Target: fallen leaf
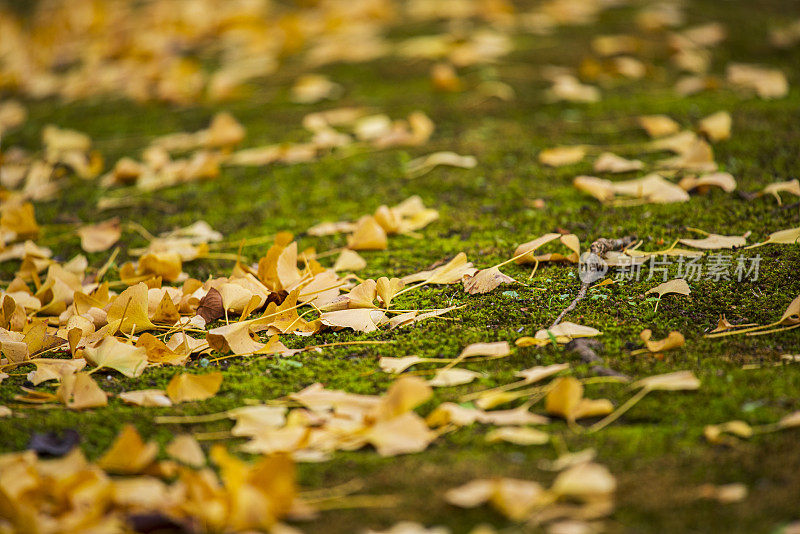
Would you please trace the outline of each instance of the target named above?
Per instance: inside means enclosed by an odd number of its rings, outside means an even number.
[[[604,152],[595,160],[593,168],[595,172],[623,173],[641,170],[644,168],[644,163],[639,160],[630,160],[616,155],[610,152]]]
[[[645,292],[645,294],[656,293],[659,299],[663,297],[666,294],[679,294],[688,296],[691,292],[691,290],[685,279],[681,278],[676,278],[663,283]]]
[[[480,270],[473,275],[465,274],[462,280],[466,292],[470,294],[483,294],[491,291],[503,284],[516,283],[515,279],[502,273],[496,266],[491,268]]]
[[[98,466],[109,472],[117,474],[138,474],[145,470],[155,460],[158,453],[158,444],[154,441],[145,443],[134,426],[130,424],[126,424],[111,446],[97,462]]]
[[[730,114],[724,111],[720,111],[701,119],[698,124],[698,131],[707,136],[710,141],[715,142],[731,138],[731,129],[732,119]]]
[[[406,174],[413,177],[418,177],[423,175],[430,171],[437,166],[449,166],[467,169],[474,168],[477,164],[477,159],[473,156],[462,156],[453,152],[437,152],[432,154],[411,160],[406,165]]]
[[[355,250],[385,250],[388,246],[388,242],[385,230],[381,226],[372,216],[367,215],[358,220],[351,235],[347,238],[348,248]]]
[[[352,250],[348,249],[344,249],[340,254],[334,264],[333,269],[335,271],[350,271],[352,272],[360,270],[366,267],[367,263],[359,254]]]
[[[320,319],[322,324],[339,328],[350,328],[358,332],[362,332],[366,333],[375,331],[384,319],[385,313],[379,310],[366,308],[359,308],[327,312],[321,314]]]
[[[434,377],[427,383],[430,385],[436,387],[448,387],[465,384],[469,383],[482,376],[481,373],[464,369],[455,368],[437,370]]]
[[[142,390],[138,390],[122,392],[117,396],[127,404],[145,407],[165,407],[172,406],[172,403],[163,390],[157,389],[146,389]]]
[[[500,441],[509,442],[518,445],[539,445],[548,443],[550,439],[550,435],[545,432],[528,427],[512,427],[508,426],[492,430],[486,434],[486,441],[492,443]]]
[[[664,115],[651,115],[647,116],[640,116],[637,120],[639,124],[647,133],[652,138],[663,137],[674,134],[680,131],[680,125],[668,116]]]
[[[731,174],[724,172],[715,172],[717,173],[705,174],[699,177],[691,176],[686,176],[679,181],[678,186],[687,191],[695,191],[700,194],[705,194],[713,186],[721,188],[724,192],[731,192],[737,189],[737,183],[735,179]]]
[[[586,155],[586,148],[582,146],[563,146],[542,150],[539,154],[538,159],[541,164],[553,167],[560,167],[575,164],[581,161]]]
[[[386,277],[382,277],[377,280],[376,288],[376,292],[381,301],[387,309],[390,305],[391,301],[394,297],[405,285],[401,279],[395,278],[390,279]]]
[[[650,329],[645,329],[640,333],[640,337],[644,342],[647,348],[650,352],[655,353],[678,348],[685,344],[685,338],[680,332],[674,331],[670,332],[666,338],[656,341],[651,340],[652,332]]]
[[[609,498],[616,490],[616,480],[606,467],[599,464],[589,462],[579,464],[571,467],[559,474],[554,481],[550,491],[561,497],[567,497],[584,501]]]
[[[730,249],[742,247],[746,245],[746,238],[742,236],[727,236],[715,234],[708,234],[708,236],[702,239],[682,239],[678,241],[685,245],[696,248],[708,250],[726,249]]]
[[[147,364],[147,351],[142,347],[137,347],[120,341],[112,337],[106,337],[97,346],[84,348],[84,354],[87,361],[95,365],[97,369],[104,368],[113,369],[130,378],[141,376]]]
[[[785,76],[780,70],[761,67],[756,65],[737,63],[730,63],[726,69],[726,76],[728,81],[733,84],[741,87],[754,90],[759,97],[763,99],[771,99],[782,98],[787,95],[789,88],[788,82]]]
[[[638,388],[642,388],[650,390],[676,391],[681,390],[697,390],[700,386],[700,382],[691,371],[678,371],[669,373],[647,377],[639,380],[633,383],[631,387]]]
[[[384,372],[392,374],[397,374],[401,373],[410,367],[418,363],[426,361],[425,359],[417,356],[407,356],[405,357],[381,357],[379,361],[379,366]]]
[[[103,222],[92,225],[82,226],[76,230],[81,240],[81,246],[83,250],[90,253],[101,252],[107,250],[117,242],[118,242],[121,236],[121,227],[118,219],[114,218]]]
[[[782,205],[782,201],[779,193],[786,192],[800,197],[800,180],[795,179],[782,182],[778,182],[767,185],[762,191],[762,194],[770,194],[775,197],[779,205]]]
[[[165,448],[166,453],[172,458],[182,463],[195,468],[202,468],[206,463],[205,455],[196,439],[192,436],[188,434],[182,434],[175,437]]]
[[[573,377],[559,377],[554,380],[545,399],[545,408],[548,413],[560,416],[571,422],[581,418],[610,414],[613,410],[613,405],[606,399],[591,400],[583,398],[583,385]]]
[[[205,374],[195,374],[183,373],[174,375],[167,386],[166,391],[169,398],[174,403],[205,400],[215,395],[218,391],[221,385],[223,377],[222,372],[214,372]]]
[[[76,373],[63,376],[60,384],[56,392],[56,398],[69,408],[78,410],[88,408],[107,406],[107,394],[98,386],[89,373],[81,372]]]

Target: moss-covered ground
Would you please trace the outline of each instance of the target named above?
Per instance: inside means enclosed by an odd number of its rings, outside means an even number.
[[[426,70],[388,58],[364,65],[324,67],[321,71],[347,88],[337,105],[367,105],[397,118],[419,108],[430,115],[438,127],[430,143],[420,148],[338,153],[307,164],[248,169],[226,168],[217,180],[149,193],[126,193],[138,201],[132,206],[98,213],[96,200],[111,193],[77,179],[55,200],[37,205],[37,217],[46,230],[42,242],[66,260],[80,250],[78,240],[64,236],[69,222],[102,220],[111,216],[136,221],[154,233],[204,219],[231,241],[292,230],[301,244],[323,250],[344,244],[342,237],[310,238],[303,230],[323,220],[351,219],[415,194],[440,211],[440,219],[423,230],[422,237],[391,237],[388,251],[363,253],[369,265],[360,277],[406,275],[462,251],[481,268],[508,259],[517,244],[562,228],[578,235],[584,246],[597,238],[637,234],[651,250],[688,234],[686,226],[729,235],[753,231],[750,242],[760,241],[771,232],[800,225],[799,208],[781,209],[769,196],[751,200],[717,190],[678,204],[607,208],[571,187],[574,175],[591,173],[590,162],[555,170],[542,167],[535,157],[541,149],[566,143],[618,144],[645,141],[645,134],[631,125],[633,116],[664,112],[688,127],[710,113],[725,109],[733,114],[733,138],[715,145],[716,161],[737,178],[740,191],[756,191],[771,182],[800,175],[800,48],[777,53],[766,43],[766,29],[797,3],[697,1],[687,7],[690,22],[719,21],[734,29],[714,56],[717,73],[729,59],[770,63],[786,72],[793,87],[788,98],[764,102],[725,89],[682,98],[671,92],[669,71],[604,91],[603,101],[593,105],[545,103],[537,68],[543,64],[576,64],[594,34],[628,30],[625,9],[609,12],[592,28],[562,29],[548,37],[521,37],[516,51],[494,66],[465,69],[467,83],[493,76],[515,87],[515,101],[483,100],[472,91],[454,94],[432,92]],[[731,253],[732,258],[762,256],[758,281],[693,281],[690,297],[665,297],[656,311],[643,292],[656,284],[653,280],[625,281],[592,292],[567,319],[603,330],[606,364],[634,378],[686,368],[703,382],[699,392],[651,394],[607,430],[589,436],[570,431],[562,422],[547,427],[569,451],[593,446],[620,483],[610,530],[622,532],[772,532],[800,517],[800,430],[788,430],[725,446],[706,443],[703,426],[740,418],[754,424],[769,423],[800,407],[800,365],[781,363],[781,355],[800,353],[800,329],[764,336],[702,337],[724,313],[731,322],[773,322],[800,291],[800,247],[778,245]],[[430,320],[409,328],[365,334],[342,332],[284,341],[288,346],[350,340],[391,340],[389,344],[331,348],[292,357],[297,367],[267,357],[221,360],[224,381],[217,397],[161,410],[131,407],[112,397],[108,407],[80,413],[20,405],[13,397],[25,380],[23,369],[2,384],[0,401],[23,415],[0,422],[0,451],[24,449],[33,431],[78,428],[88,456],[101,454],[125,422],[164,445],[180,428],[202,433],[230,428],[228,421],[185,427],[154,424],[155,415],[211,413],[288,394],[315,382],[357,393],[382,393],[392,379],[377,368],[379,356],[454,356],[469,342],[517,339],[549,325],[580,287],[576,269],[562,265],[545,265],[528,281],[529,267],[509,265],[504,271],[526,284],[504,286],[489,294],[470,296],[459,285],[424,288],[397,298],[401,309],[464,305],[445,320]],[[371,450],[335,454],[330,462],[299,465],[299,481],[304,489],[321,489],[356,479],[363,483],[362,493],[397,495],[396,507],[330,511],[300,527],[307,532],[354,532],[357,526],[384,527],[403,519],[446,525],[462,533],[481,521],[508,527],[504,518],[484,509],[463,511],[445,504],[443,491],[479,476],[515,476],[547,481],[552,475],[538,468],[539,461],[557,456],[553,447],[486,444],[485,427],[474,425],[439,438],[424,453],[384,459]],[[30,121],[3,141],[36,150],[42,125],[51,123],[89,133],[108,162],[137,152],[156,135],[202,128],[218,109],[228,110],[247,127],[246,147],[303,138],[302,115],[332,104],[306,106],[288,103],[287,88],[293,78],[291,65],[241,99],[222,106],[177,107],[104,100],[69,103],[29,101]],[[485,377],[467,386],[440,389],[420,413],[464,393],[512,381],[515,371],[538,364],[570,361],[575,377],[592,376],[589,368],[561,347],[516,348],[510,358],[464,366],[485,373]],[[476,155],[479,165],[472,170],[440,168],[414,180],[404,177],[403,163],[437,149]],[[651,355],[631,355],[644,328],[651,328],[658,339],[675,329],[686,335],[686,345],[655,360]],[[150,369],[138,380],[101,372],[102,387],[110,392],[164,386],[176,369]],[[695,498],[698,484],[743,482],[751,490],[746,500],[731,505]],[[623,403],[630,391],[619,384],[588,385],[588,395]],[[208,260],[186,266],[196,278],[228,272],[231,262]],[[244,249],[250,261],[264,255],[267,246]],[[145,240],[126,232],[127,247],[144,246]],[[103,263],[106,254],[89,255],[91,264]],[[546,202],[541,210],[531,205],[538,197]]]

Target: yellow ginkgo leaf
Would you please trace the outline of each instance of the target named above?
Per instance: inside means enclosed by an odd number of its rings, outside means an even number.
[[[401,279],[397,278],[392,278],[382,277],[377,280],[376,289],[377,294],[384,306],[384,307],[388,308],[393,298],[405,285]]]
[[[353,250],[348,249],[344,249],[340,254],[333,266],[333,271],[349,271],[354,272],[363,269],[367,266],[367,262],[359,254]]]
[[[163,390],[155,389],[147,389],[143,390],[138,390],[123,392],[118,395],[119,398],[128,404],[146,407],[165,407],[172,406],[172,403]]]
[[[652,138],[662,137],[674,134],[680,131],[680,126],[676,121],[665,115],[650,115],[646,116],[641,116],[637,119],[639,124],[647,133]]]
[[[387,248],[388,242],[385,230],[381,226],[372,216],[367,215],[358,220],[356,224],[352,235],[348,236],[348,248],[355,250],[383,250]]]
[[[482,294],[487,293],[497,288],[502,284],[515,283],[516,280],[500,271],[496,266],[491,268],[481,270],[471,276],[467,274],[462,279],[465,291],[470,294]]]
[[[166,446],[165,450],[169,456],[187,465],[197,468],[202,467],[206,462],[206,458],[199,444],[195,438],[188,434],[182,434],[177,436]]]
[[[204,400],[214,396],[220,388],[222,382],[223,376],[221,372],[214,372],[205,374],[196,374],[182,373],[174,376],[167,386],[166,390],[167,394],[173,403]]]
[[[121,226],[118,218],[114,218],[100,223],[80,227],[77,232],[81,240],[81,246],[83,250],[90,253],[106,251],[117,242],[121,236]]]
[[[574,420],[574,414],[578,405],[583,397],[583,386],[578,380],[573,377],[561,377],[554,380],[546,397],[545,408],[548,413],[560,416],[568,420]]]
[[[145,443],[136,429],[132,424],[126,424],[111,446],[97,462],[98,466],[109,472],[119,474],[139,474],[154,461],[158,452],[158,446],[156,442],[152,441]]]
[[[142,347],[138,347],[119,341],[113,337],[106,337],[95,347],[87,347],[84,351],[86,360],[99,368],[107,368],[115,370],[130,378],[140,376],[147,365],[147,351]]]
[[[486,434],[486,441],[491,443],[503,441],[513,443],[519,445],[537,445],[546,444],[550,439],[550,435],[545,432],[529,427],[515,427],[509,426],[492,430]]]
[[[80,372],[63,376],[55,397],[69,408],[74,409],[81,409],[105,406],[107,405],[107,395],[97,384],[89,373]]]
[[[742,236],[729,236],[714,234],[709,234],[708,236],[702,239],[681,239],[679,242],[685,245],[696,248],[708,250],[727,249],[731,249],[746,246],[746,238]]]
[[[731,135],[732,118],[729,112],[721,111],[701,119],[698,124],[698,131],[706,136],[710,141],[714,142],[729,139]]]
[[[178,280],[182,272],[182,258],[178,253],[172,252],[150,252],[140,258],[137,271],[139,275],[147,275],[160,276],[163,280],[173,282]]]
[[[670,332],[666,338],[657,341],[651,340],[652,332],[650,329],[645,329],[640,333],[640,337],[645,343],[647,350],[654,353],[679,348],[685,344],[685,338],[680,332],[674,331]]]
[[[659,300],[656,304],[655,310],[657,310],[661,298],[667,294],[678,294],[687,296],[691,293],[691,289],[685,279],[677,278],[663,283],[647,291],[645,294],[656,293]]]
[[[268,323],[270,319],[262,318],[235,322],[209,330],[206,335],[207,342],[212,349],[222,352],[231,352],[235,354],[249,354],[256,353],[266,345],[253,338],[255,329]]]
[[[107,311],[107,318],[110,333],[121,332],[125,334],[133,334],[152,329],[156,326],[150,321],[148,313],[148,287],[143,281],[126,289],[113,300]]]
[[[678,390],[695,390],[699,388],[701,383],[697,377],[690,371],[678,371],[669,373],[647,377],[633,383],[631,387],[639,387],[644,389],[653,390],[680,391]]]

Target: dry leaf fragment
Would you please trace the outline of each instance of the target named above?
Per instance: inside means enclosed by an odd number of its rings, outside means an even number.
[[[550,439],[550,435],[545,432],[528,427],[513,427],[509,426],[492,430],[486,434],[486,441],[492,443],[502,441],[508,442],[519,445],[539,445],[548,443]]]
[[[179,253],[173,252],[151,252],[141,257],[138,263],[137,273],[141,275],[150,274],[148,275],[159,276],[164,280],[170,282],[178,281],[182,273],[182,259]]]
[[[669,373],[647,377],[639,380],[631,384],[634,388],[638,387],[652,391],[659,390],[666,391],[695,390],[700,387],[700,380],[690,371],[677,371]]]
[[[445,495],[445,499],[451,504],[464,508],[473,508],[489,502],[499,511],[513,521],[521,521],[527,519],[536,507],[545,503],[547,499],[544,489],[536,482],[524,480],[505,478],[491,480],[475,480],[464,485],[450,490]]]
[[[221,372],[214,372],[205,374],[192,374],[186,373],[176,374],[170,381],[166,389],[167,394],[173,403],[205,400],[215,395],[219,389],[223,380],[223,376]]]
[[[586,155],[586,148],[582,146],[563,146],[542,150],[539,154],[538,159],[541,164],[553,167],[560,167],[575,164],[581,161]]]
[[[366,441],[374,446],[379,455],[384,457],[419,452],[426,449],[436,436],[419,416],[412,412],[407,413],[388,419],[379,421],[368,429],[364,437]]]
[[[117,396],[126,403],[144,407],[167,407],[172,406],[172,403],[163,390],[155,389],[146,389],[123,392]]]
[[[752,427],[744,421],[735,420],[724,423],[715,425],[707,425],[704,429],[704,436],[708,442],[714,444],[727,442],[731,439],[724,434],[728,434],[746,439],[751,437],[754,433]]]
[[[795,179],[782,182],[778,182],[767,185],[762,191],[762,194],[770,194],[775,197],[779,205],[782,205],[782,201],[779,193],[786,192],[800,197],[800,180]]]
[[[671,331],[666,338],[656,341],[651,340],[652,332],[650,329],[645,329],[640,333],[640,337],[644,342],[648,350],[653,353],[656,353],[681,347],[685,344],[685,338],[679,331]]]
[[[697,488],[698,497],[706,499],[712,499],[724,504],[736,503],[745,500],[748,494],[748,489],[746,485],[739,483],[721,485],[703,484]]]
[[[83,226],[78,228],[77,232],[81,240],[81,246],[83,250],[90,253],[99,252],[107,250],[117,242],[121,236],[121,227],[118,218],[114,218],[92,225]]]
[[[250,354],[259,352],[266,345],[253,338],[255,329],[264,325],[267,321],[261,318],[235,322],[209,330],[206,335],[206,339],[210,347],[221,352],[231,352],[235,354]]]
[[[437,370],[434,377],[427,383],[434,387],[448,387],[470,383],[477,378],[482,376],[482,374],[477,372],[458,368],[450,368]]]
[[[656,173],[637,179],[619,182],[613,182],[595,177],[587,176],[578,176],[573,181],[573,185],[578,189],[593,196],[602,202],[613,200],[615,195],[627,196],[641,199],[647,202],[656,203],[668,203],[689,201],[689,194],[680,187],[668,181]]]
[[[219,291],[212,287],[208,291],[200,300],[196,310],[196,314],[203,318],[207,325],[208,324],[225,316],[225,308],[222,297]]]
[[[496,267],[491,268],[481,270],[472,275],[465,275],[462,279],[465,291],[470,294],[483,294],[491,291],[504,284],[517,282],[513,278],[504,274]]]
[[[136,429],[132,424],[126,424],[111,446],[98,461],[97,465],[106,471],[117,474],[139,474],[154,461],[158,452],[158,444],[154,441],[145,443]]]
[[[348,237],[348,248],[355,250],[386,250],[388,243],[386,233],[382,226],[378,223],[374,217],[367,215],[358,220],[354,227],[353,234]]]
[[[663,283],[647,291],[645,294],[656,293],[659,299],[663,297],[666,294],[679,294],[688,296],[691,292],[691,289],[685,279],[680,278],[676,278]]]
[[[641,116],[637,119],[640,125],[647,133],[652,138],[663,137],[674,134],[680,131],[680,125],[672,119],[665,115],[650,115],[646,116]]]
[[[364,532],[367,534],[450,534],[450,530],[445,527],[431,527],[429,528],[420,523],[408,521],[400,521],[388,529],[378,531],[370,529]]]
[[[746,248],[750,249],[768,244],[797,244],[800,240],[800,227],[778,231],[771,233],[766,241],[752,245]]]
[[[561,364],[554,364],[546,366],[537,366],[517,372],[515,376],[522,378],[529,384],[536,382],[549,377],[569,368],[569,363],[563,363]]]
[[[570,234],[548,233],[538,238],[520,245],[514,251],[515,262],[519,264],[530,263],[536,263],[544,261],[566,261],[577,263],[580,252],[580,244],[579,240],[575,234]],[[537,249],[558,238],[562,244],[573,252],[567,256],[557,253],[553,253],[538,255],[532,255]]]
[[[182,434],[175,437],[165,448],[166,453],[172,458],[192,467],[199,468],[203,467],[206,462],[205,455],[196,439],[192,435],[186,434]]]
[[[725,111],[721,111],[703,118],[698,124],[698,131],[706,135],[709,140],[713,142],[729,139],[731,135],[731,129],[732,119],[730,113]]]
[[[604,152],[595,160],[593,168],[595,172],[623,173],[641,170],[644,168],[644,162],[637,160],[630,160],[616,155],[610,152]]]
[[[37,366],[36,370],[29,373],[26,378],[35,386],[49,380],[56,380],[60,381],[64,376],[76,373],[84,368],[86,364],[86,360],[82,358],[72,359],[46,359],[36,359],[29,361]]]
[[[476,158],[470,155],[464,156],[451,152],[437,152],[432,154],[411,160],[406,164],[406,171],[407,175],[414,177],[422,176],[436,167],[442,165],[468,169],[474,168],[477,164]]]
[[[379,361],[379,366],[384,372],[392,374],[399,374],[416,364],[424,361],[426,359],[411,355],[413,356],[399,357],[381,357]]]
[[[550,343],[552,335],[557,342],[563,344],[567,343],[573,339],[587,337],[594,337],[602,334],[602,332],[592,327],[581,325],[567,321],[565,321],[549,329],[542,329],[536,332],[534,339],[540,342]]]
[[[732,63],[727,66],[726,75],[729,82],[738,86],[754,90],[759,97],[763,99],[772,99],[785,97],[788,93],[789,87],[788,82],[785,76],[780,70],[761,67],[756,65],[736,63]]]
[[[312,104],[327,99],[336,99],[342,94],[343,90],[342,86],[332,81],[326,76],[318,74],[306,74],[297,79],[291,89],[290,98],[292,102],[303,104]]]
[[[334,264],[333,269],[335,271],[350,271],[352,272],[360,270],[367,266],[367,262],[355,251],[348,249],[344,249],[340,254]]]
[[[422,281],[428,284],[453,284],[461,281],[465,275],[472,275],[477,272],[472,263],[467,261],[466,253],[460,252],[455,257],[445,264],[431,270],[427,270],[403,277],[401,280],[406,284]]]
[[[708,236],[702,239],[682,239],[678,241],[682,244],[696,248],[708,250],[727,249],[732,249],[742,247],[746,245],[746,238],[742,236],[727,236],[715,234],[708,234]]]
[[[554,481],[551,490],[560,497],[567,497],[586,501],[609,498],[616,491],[616,480],[606,467],[595,463],[589,462],[575,465],[560,473]]]
[[[560,416],[571,422],[581,418],[607,415],[613,411],[613,406],[610,401],[603,399],[592,400],[583,398],[583,385],[573,377],[560,377],[555,379],[546,397],[545,406],[547,413]]]
[[[681,179],[678,184],[681,188],[687,191],[695,190],[698,194],[706,194],[712,185],[720,188],[726,192],[731,192],[735,190],[737,186],[737,182],[731,174],[724,172],[717,172],[715,173],[707,174],[697,177],[689,175]]]

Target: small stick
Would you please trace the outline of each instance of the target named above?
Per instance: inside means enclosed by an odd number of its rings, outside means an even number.
[[[626,236],[622,238],[614,239],[600,238],[593,242],[590,247],[589,252],[599,257],[603,257],[608,251],[622,250],[629,246],[636,241],[636,236]],[[589,282],[582,282],[581,287],[575,298],[559,315],[550,327],[551,329],[558,325],[567,314],[576,308],[578,303],[585,298],[588,289],[596,280]]]

